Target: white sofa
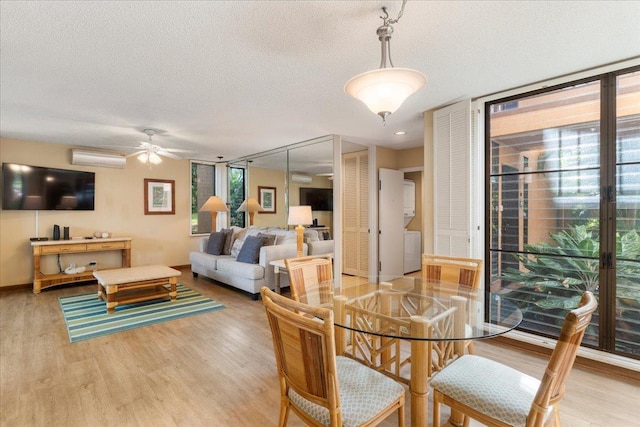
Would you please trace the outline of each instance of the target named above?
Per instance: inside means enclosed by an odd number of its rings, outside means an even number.
[[[190,253],[191,270],[195,278],[201,275],[249,293],[254,300],[258,299],[261,286],[268,286],[271,290],[275,288],[274,268],[269,263],[275,260],[297,257],[297,248],[295,231],[269,228],[265,229],[250,227],[247,231],[247,235],[254,235],[258,233],[276,235],[275,245],[260,247],[259,264],[251,264],[237,261],[235,257],[228,255],[212,255],[206,252],[209,237],[202,237],[199,241],[199,251]],[[306,229],[305,234],[304,255],[314,255],[334,252],[333,240],[319,240],[318,233],[314,230]],[[281,275],[281,288],[289,286],[288,275]],[[234,228],[234,236],[238,235],[242,229]]]

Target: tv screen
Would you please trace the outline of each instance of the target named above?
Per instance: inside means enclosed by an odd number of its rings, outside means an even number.
[[[333,211],[333,190],[330,188],[304,188],[300,187],[300,205],[310,205],[313,211]]]
[[[2,209],[7,210],[94,210],[95,173],[24,165],[9,163],[2,163]]]

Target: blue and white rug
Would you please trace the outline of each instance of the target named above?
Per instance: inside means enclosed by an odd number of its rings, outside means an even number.
[[[167,298],[117,306],[114,313],[107,314],[105,302],[98,298],[97,292],[59,298],[60,303],[67,327],[70,341],[75,342],[144,326],[163,322],[183,317],[223,309],[223,305],[190,289],[182,284],[177,284],[177,300],[172,302]]]

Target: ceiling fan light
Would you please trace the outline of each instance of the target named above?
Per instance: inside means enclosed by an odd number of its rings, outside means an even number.
[[[380,68],[360,74],[350,79],[345,85],[344,89],[347,94],[361,101],[374,113],[380,115],[386,115],[394,113],[403,103],[408,97],[416,92],[426,85],[427,79],[425,75],[416,70],[404,68]]]
[[[149,162],[155,165],[157,165],[161,163],[162,161],[161,157],[157,154],[154,152],[153,152],[149,154],[148,159],[149,157]]]
[[[142,163],[147,163],[149,159],[149,154],[145,152],[146,153],[142,153],[136,157]]]

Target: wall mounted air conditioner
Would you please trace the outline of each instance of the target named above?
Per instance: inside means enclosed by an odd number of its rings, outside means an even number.
[[[88,151],[76,149],[72,149],[71,163],[74,165],[93,166],[102,167],[119,168],[121,169],[125,167],[126,163],[126,157],[122,155]]]
[[[291,181],[296,183],[309,184],[312,182],[312,177],[307,175],[295,174],[291,174]]]

